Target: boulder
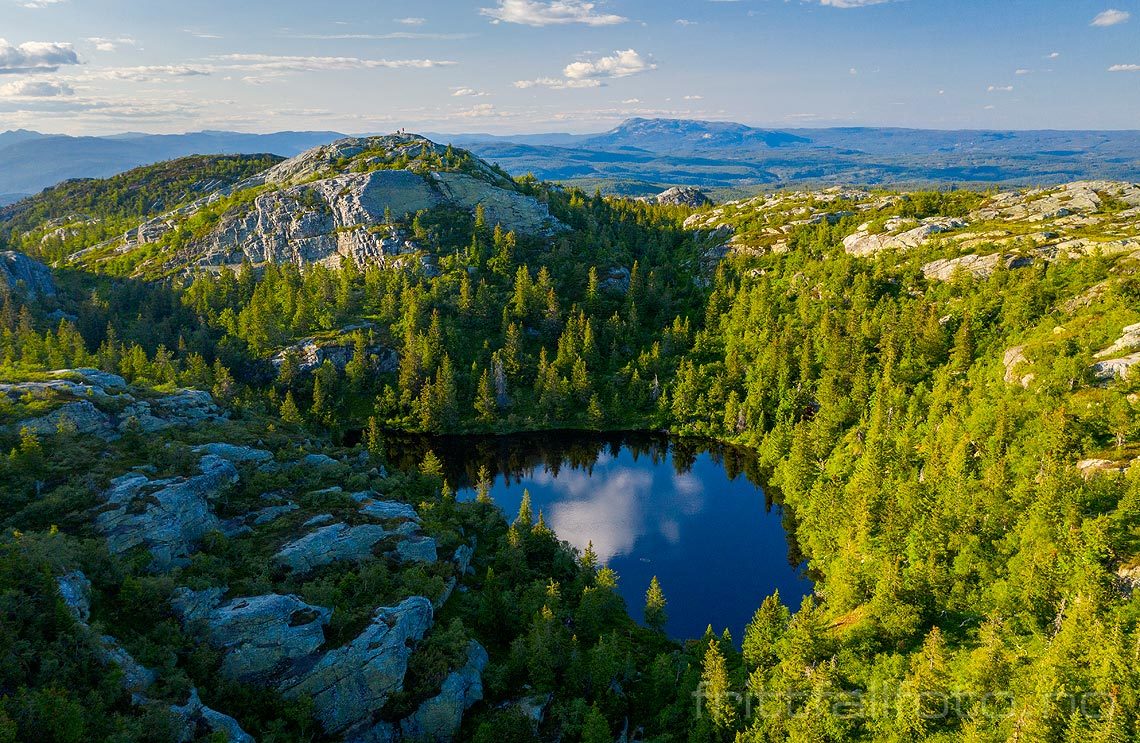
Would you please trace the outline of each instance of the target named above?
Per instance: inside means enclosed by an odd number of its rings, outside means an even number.
[[[293,676],[306,659],[311,658],[325,642],[324,627],[331,618],[331,609],[309,605],[294,595],[271,594],[240,598],[218,605],[221,593],[218,589],[201,592],[179,589],[171,601],[175,611],[187,626],[200,626],[211,643],[226,650],[221,670],[229,677],[244,681],[271,684]]]
[[[81,571],[73,571],[57,578],[58,591],[69,611],[77,621],[84,624],[88,622],[90,614],[90,597],[91,583]]]
[[[139,546],[145,546],[153,555],[152,568],[161,571],[185,563],[207,532],[220,528],[220,522],[211,509],[210,501],[224,489],[238,481],[238,474],[233,464],[217,456],[205,455],[199,462],[200,474],[189,477],[177,477],[151,481],[142,473],[131,473],[112,480],[111,486],[102,496],[107,506],[95,517],[95,528],[105,536],[109,550],[114,554],[121,554]]]
[[[699,188],[691,186],[680,186],[670,188],[656,195],[644,199],[647,203],[671,206],[685,206],[691,208],[698,208],[710,205],[714,202]]]
[[[1008,348],[1003,356],[1003,364],[1005,369],[1004,380],[1007,384],[1019,384],[1023,387],[1027,388],[1036,375],[1029,373],[1022,374],[1021,370],[1030,363],[1024,353],[1024,347],[1020,346]]]
[[[391,694],[401,690],[412,646],[422,638],[432,624],[433,614],[431,603],[426,598],[417,596],[405,600],[395,607],[378,609],[371,624],[350,644],[326,653],[305,672],[286,680],[278,688],[288,698],[306,695],[312,699],[317,717],[328,734],[337,735],[364,726],[371,726],[373,714],[383,706]]]
[[[351,497],[361,504],[360,512],[371,517],[382,520],[407,520],[419,522],[420,518],[412,505],[400,502],[380,500],[376,499],[376,492],[364,491],[366,492],[354,493]]]
[[[55,296],[57,289],[50,268],[16,251],[0,251],[0,283],[12,291],[22,291],[29,298]]]
[[[1009,269],[1025,267],[1032,264],[1032,258],[1024,256],[1008,256],[998,253],[987,255],[970,254],[948,259],[939,259],[928,263],[922,266],[922,271],[928,280],[949,281],[960,270],[976,279],[986,279],[990,276],[1002,265]]]
[[[283,546],[274,558],[274,562],[297,573],[306,573],[318,567],[339,561],[359,561],[372,557],[374,548],[389,535],[382,526],[371,524],[352,526],[342,523],[323,527]]]
[[[1093,375],[1102,383],[1108,383],[1118,379],[1123,379],[1127,377],[1131,368],[1140,362],[1140,352],[1119,358],[1099,361],[1093,364],[1091,368]]]
[[[73,427],[78,434],[97,436],[105,439],[118,438],[109,415],[101,411],[89,401],[81,401],[69,402],[40,417],[23,421],[18,424],[18,428],[26,428],[39,436],[54,435],[64,427]]]
[[[432,563],[438,560],[436,541],[430,537],[422,536],[412,536],[398,543],[396,553],[399,559],[404,562],[417,562]]]
[[[917,226],[898,232],[900,228],[907,227],[907,221],[897,218],[887,221],[885,232],[880,234],[870,234],[868,225],[862,225],[857,232],[845,238],[843,242],[845,250],[848,254],[863,257],[870,256],[885,250],[909,250],[923,245],[936,235],[966,227],[967,221],[954,218],[935,217],[924,220]],[[912,219],[909,224],[915,224]]]
[[[1123,352],[1140,346],[1140,323],[1136,323],[1125,327],[1122,332],[1121,336],[1117,339],[1108,347],[1096,353],[1095,357],[1099,359],[1106,358],[1110,358]]]

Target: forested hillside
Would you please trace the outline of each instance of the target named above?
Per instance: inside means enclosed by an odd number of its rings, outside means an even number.
[[[832,191],[784,193],[699,210],[606,198],[523,178],[512,181],[464,152],[411,140],[314,154],[255,176],[256,161],[210,167],[248,168],[255,183],[184,210],[173,192],[89,184],[81,207],[60,196],[4,212],[5,245],[56,265],[54,294],[0,286],[0,445],[12,454],[0,462],[4,650],[0,664],[0,740],[169,740],[162,725],[237,738],[219,714],[261,740],[431,738],[424,721],[443,703],[463,717],[460,740],[889,741],[1129,741],[1139,737],[1140,493],[1135,362],[1140,361],[1140,188],[1106,181],[1017,193]],[[744,638],[713,631],[680,645],[630,619],[614,589],[620,576],[562,544],[527,504],[510,525],[485,498],[460,504],[430,455],[416,472],[394,472],[384,454],[385,431],[504,432],[554,428],[662,429],[735,443],[756,451],[817,586],[800,607],[762,596]],[[349,676],[377,660],[352,654],[369,641],[416,650],[383,656],[394,685],[333,704],[309,666]],[[240,656],[249,605],[294,596],[279,632],[279,655],[263,663]],[[147,529],[152,507],[200,488],[192,528],[160,543]],[[325,215],[283,238],[225,227],[281,210],[294,221]],[[45,241],[43,219],[89,213],[100,250],[75,234]],[[139,704],[126,666],[109,662],[105,634],[154,676]],[[86,607],[56,586],[78,570],[91,582]],[[152,242],[122,236],[157,217],[167,226]],[[210,714],[185,711],[192,686]],[[650,617],[662,610],[660,585],[649,593]]]

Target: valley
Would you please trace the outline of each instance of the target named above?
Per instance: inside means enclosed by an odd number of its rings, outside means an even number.
[[[980,190],[807,186],[714,203],[689,190],[640,201],[508,172],[463,148],[404,133],[325,144],[294,156],[191,157],[53,188],[0,210],[0,569],[5,621],[0,626],[0,738],[56,740],[625,740],[750,741],[1131,740],[1139,730],[1136,588],[1140,566],[1139,404],[1140,188],[1126,181],[1061,179],[1058,185]],[[797,135],[720,132],[765,147],[802,147]]]

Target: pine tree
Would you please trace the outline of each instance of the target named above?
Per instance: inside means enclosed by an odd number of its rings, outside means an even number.
[[[531,500],[531,496],[528,490],[524,489],[517,517],[514,522],[515,525],[530,529],[533,523],[533,514]]]
[[[789,610],[780,601],[779,592],[775,591],[772,595],[766,597],[746,627],[742,643],[744,660],[750,667],[769,668],[776,661],[776,646],[786,631],[790,617]]]
[[[425,476],[443,478],[443,463],[436,454],[432,450],[428,450],[420,464],[419,469],[420,473]]]
[[[365,442],[367,450],[372,457],[377,458],[382,458],[384,453],[383,440],[378,420],[376,416],[370,416],[365,434]]]
[[[667,616],[665,608],[667,602],[662,590],[657,576],[653,576],[646,594],[644,613],[646,624],[657,631],[662,631],[667,621]]]
[[[583,722],[581,743],[612,743],[613,739],[609,725],[605,717],[595,703],[590,708]]]
[[[598,563],[598,559],[591,540],[588,543],[580,558],[580,563],[584,569],[591,573],[596,570]]]
[[[492,479],[489,470],[485,465],[481,465],[477,475],[476,492],[476,502],[490,504],[492,501],[490,493],[492,484]]]
[[[719,728],[726,729],[733,725],[735,718],[735,708],[730,695],[731,691],[726,662],[716,638],[709,640],[702,666],[702,692],[706,709],[714,725]]]
[[[299,409],[293,395],[293,391],[287,391],[284,399],[280,407],[280,416],[284,422],[294,424],[300,424],[303,420]]]
[[[480,379],[474,405],[480,422],[489,424],[495,421],[497,413],[497,405],[489,371],[484,369]]]

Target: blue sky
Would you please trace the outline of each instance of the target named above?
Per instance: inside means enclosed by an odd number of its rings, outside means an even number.
[[[23,127],[70,134],[139,131],[330,129],[355,133],[408,129],[454,132],[601,131],[632,115],[730,120],[771,127],[881,125],[933,128],[1140,128],[1140,0],[485,0],[313,2],[309,0],[0,0],[0,129]]]

